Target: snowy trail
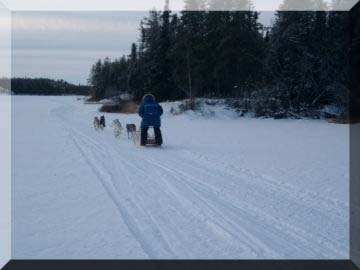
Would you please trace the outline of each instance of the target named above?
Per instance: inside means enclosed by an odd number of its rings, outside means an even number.
[[[111,219],[123,224],[116,233],[126,235],[127,246],[131,246],[133,254],[145,258],[171,258],[184,259],[221,258],[225,259],[250,258],[299,258],[303,259],[320,258],[348,258],[348,203],[342,196],[331,196],[331,192],[323,193],[319,190],[313,190],[295,181],[286,181],[290,174],[283,168],[269,167],[265,166],[260,171],[242,161],[243,156],[236,160],[228,148],[220,154],[195,147],[177,147],[179,141],[170,142],[161,149],[136,147],[124,136],[119,140],[115,139],[110,128],[102,132],[95,132],[90,124],[95,111],[82,107],[81,103],[71,102],[67,99],[52,98],[49,102],[53,104],[49,112],[49,122],[54,123],[62,132],[68,144],[72,144],[88,168],[81,168],[103,187],[102,200],[110,199],[116,210],[111,212]],[[108,126],[112,118],[119,117],[123,124],[127,121],[138,121],[136,115],[120,116],[107,114]],[[124,242],[117,246],[111,242],[112,247],[122,253]],[[323,166],[326,160],[317,159],[314,166]],[[46,252],[46,247],[43,252],[49,257],[57,257],[56,253]],[[189,145],[195,143],[190,138]]]
[[[239,191],[248,190],[252,190],[259,195],[252,193],[252,204],[241,199],[248,194],[232,194],[229,192],[224,194],[222,185],[209,185],[208,182],[200,181],[191,175],[203,175],[207,181],[212,178],[215,180],[224,179],[230,180],[234,178],[234,174],[217,174],[217,170],[212,169],[209,167],[202,167],[194,161],[190,161],[192,165],[181,163],[167,159],[169,160],[147,162],[151,164],[150,168],[154,168],[165,171],[168,175],[163,174],[163,179],[168,179],[175,178],[177,182],[172,184],[177,186],[179,190],[184,189],[184,185],[189,188],[183,192],[184,196],[178,200],[183,201],[189,198],[185,198],[193,193],[195,204],[199,204],[199,200],[205,204],[199,210],[205,215],[204,209],[209,208],[210,210],[203,219],[207,221],[213,217],[215,226],[217,222],[223,223],[222,229],[231,233],[233,237],[239,234],[243,230],[242,227],[248,228],[239,240],[245,238],[245,243],[250,243],[254,246],[257,241],[269,252],[269,254],[258,248],[256,254],[262,254],[262,256],[277,256],[269,251],[275,245],[280,245],[280,250],[286,250],[289,254],[294,254],[300,249],[307,249],[308,255],[316,253],[316,247],[313,251],[310,245],[316,240],[318,244],[322,244],[322,238],[310,233],[307,233],[294,225],[290,227],[287,220],[279,220],[268,214],[263,210],[264,206],[259,207],[257,201],[267,193],[269,193],[269,197],[273,196],[277,193],[275,198],[267,201],[271,201],[273,205],[281,203],[287,208],[290,204],[294,207],[297,203],[297,197],[292,198],[290,192],[282,193],[275,189],[268,186],[264,186],[264,180],[257,184],[254,176],[246,175],[244,179],[251,179],[251,183],[247,188],[244,180]],[[269,247],[260,242],[255,235],[261,235],[266,231],[272,231],[273,235],[268,242]],[[329,242],[327,251],[336,253],[336,240],[327,239]],[[297,242],[299,246],[295,246],[295,251],[291,251],[291,247],[289,243]],[[300,211],[299,206],[292,211]],[[181,170],[174,168],[175,163]],[[305,210],[310,208],[305,204]],[[311,205],[315,210],[317,205]],[[300,236],[306,234],[306,239]],[[228,219],[227,216],[232,216],[232,219]],[[277,227],[277,230],[273,230],[272,227]],[[265,191],[270,189],[270,193]],[[320,210],[318,214],[323,214]],[[335,209],[331,207],[330,211]],[[321,226],[318,231],[321,232]],[[289,235],[284,238],[287,233]],[[329,212],[330,216],[333,214]]]
[[[154,242],[160,243],[164,245],[164,249],[168,252],[170,251],[168,244],[162,239],[160,232],[157,228],[152,227],[150,232],[141,232],[140,228],[136,220],[136,216],[141,217],[147,214],[136,209],[136,206],[131,208],[131,214],[127,209],[126,205],[130,204],[128,195],[121,192],[122,189],[128,190],[122,181],[123,186],[121,189],[117,187],[113,172],[111,171],[115,169],[114,165],[105,167],[103,164],[99,169],[97,163],[105,158],[109,157],[109,153],[105,153],[100,159],[95,157],[101,153],[99,150],[96,154],[85,147],[84,141],[76,139],[82,136],[75,132],[70,135],[77,134],[72,138],[74,142],[84,158],[102,183],[104,187],[118,208],[122,218],[136,240],[138,241],[145,252],[150,258],[154,258],[158,257],[157,253],[162,250],[157,249],[153,251],[151,243]],[[167,255],[172,255],[172,252]],[[94,144],[91,145],[93,148]]]

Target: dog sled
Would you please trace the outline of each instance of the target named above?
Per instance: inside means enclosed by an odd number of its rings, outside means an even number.
[[[147,138],[147,142],[146,142],[145,146],[148,146],[159,147],[160,145],[156,143],[156,141],[154,127],[150,126],[148,130]],[[132,139],[134,144],[138,146],[140,146],[141,142],[141,129],[136,131],[132,134]]]

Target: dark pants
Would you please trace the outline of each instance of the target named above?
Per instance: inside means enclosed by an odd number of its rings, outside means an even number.
[[[162,143],[162,135],[161,131],[159,127],[154,127],[155,141],[155,142],[157,145],[161,145]],[[144,127],[146,128],[141,128],[141,145],[145,145],[147,144],[148,130],[149,127]]]

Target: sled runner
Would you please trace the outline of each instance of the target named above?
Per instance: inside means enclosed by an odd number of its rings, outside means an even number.
[[[146,145],[149,146],[158,146],[160,145],[156,144],[155,137],[155,135],[153,127],[152,126],[150,130],[149,128],[147,139],[147,141]]]
[[[157,147],[161,146],[156,143],[154,128],[151,125],[148,130],[147,141],[145,146],[159,146]],[[133,142],[136,145],[140,146],[141,138],[141,130],[137,130],[139,131],[134,132],[132,136]]]
[[[138,131],[133,132],[132,136],[132,140],[135,145],[140,146],[140,140],[141,132],[140,130]]]

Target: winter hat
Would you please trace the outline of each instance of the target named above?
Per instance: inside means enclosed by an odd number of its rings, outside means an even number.
[[[145,94],[143,97],[142,101],[152,102],[155,101],[155,97],[154,95],[149,93],[150,94]]]

